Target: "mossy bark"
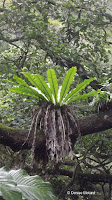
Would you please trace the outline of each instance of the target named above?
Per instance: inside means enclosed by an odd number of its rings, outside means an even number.
[[[2,144],[10,147],[14,151],[18,151],[22,149],[30,149],[32,146],[33,137],[31,134],[30,136],[24,145],[22,144],[24,143],[26,139],[28,134],[28,130],[24,130],[16,129],[12,128],[0,123],[0,144]],[[79,128],[80,126],[80,131],[82,136],[99,132],[112,128],[112,109],[110,109],[105,112],[100,113],[91,115],[89,116],[78,120]],[[37,135],[36,142],[36,149],[41,152],[42,151],[42,147],[45,145],[45,137],[42,133],[41,135]],[[72,135],[72,138],[74,138],[74,135]]]

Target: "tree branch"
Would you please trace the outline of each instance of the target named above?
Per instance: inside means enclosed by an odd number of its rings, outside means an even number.
[[[86,182],[97,183],[101,182],[106,183],[112,183],[112,175],[108,174],[98,174],[82,173],[78,173],[77,179],[80,181],[82,181],[82,180]],[[55,174],[56,176],[56,174],[65,176],[69,176],[71,179],[73,175],[73,172],[68,170],[60,169],[57,170],[59,171],[48,169],[47,168],[47,172],[50,174]]]
[[[84,118],[78,119],[78,123],[80,128],[81,135],[84,136],[90,134],[96,133],[102,131],[112,128],[112,109],[107,110],[107,111],[96,114],[90,115]],[[31,149],[32,145],[33,137],[33,135],[30,136],[24,146],[23,144],[26,139],[28,134],[28,130],[19,130],[12,128],[6,126],[2,124],[0,124],[0,144],[2,144],[8,146],[14,151],[18,151],[22,149]],[[36,151],[37,155],[38,153],[43,155],[45,152],[45,137],[42,135],[37,135],[36,144]],[[75,136],[76,135],[72,135],[73,140]]]
[[[108,130],[108,129],[112,128],[112,109],[111,109],[107,110],[107,111],[96,114],[93,114],[79,120],[79,124],[82,136],[84,136],[89,134],[96,133],[102,131]]]

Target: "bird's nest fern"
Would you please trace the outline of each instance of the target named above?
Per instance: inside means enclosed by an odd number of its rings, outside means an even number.
[[[41,106],[37,106],[37,109],[33,113],[32,121],[28,136],[33,132],[33,137],[32,152],[34,152],[35,148],[36,135],[39,130],[42,131],[45,136],[46,140],[46,148],[49,159],[57,162],[64,159],[66,155],[73,157],[73,150],[72,146],[73,142],[71,139],[73,134],[75,139],[76,140],[80,133],[76,118],[72,113],[68,105],[69,104],[78,100],[87,98],[97,94],[100,91],[92,91],[88,93],[84,93],[82,96],[78,93],[87,86],[90,82],[94,80],[94,78],[86,79],[81,83],[74,89],[69,92],[70,86],[73,81],[74,76],[76,72],[76,67],[71,67],[73,68],[69,69],[63,81],[62,86],[58,87],[56,75],[54,69],[49,69],[47,72],[48,84],[44,81],[43,77],[37,74],[31,74],[27,72],[22,73],[30,82],[34,86],[29,86],[25,81],[15,75],[14,77],[19,85],[19,86],[9,89],[10,91],[22,94],[27,95],[40,99]]]

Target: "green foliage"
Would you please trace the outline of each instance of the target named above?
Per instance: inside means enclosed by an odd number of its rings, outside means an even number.
[[[57,78],[54,70],[53,69],[49,69],[47,72],[47,75],[50,86],[50,88],[56,102],[57,104],[58,98],[57,100],[58,94],[58,87]]]
[[[73,78],[76,72],[76,67],[71,67],[73,68],[69,69],[63,81],[63,82],[60,94],[60,102],[63,101],[64,98],[68,92],[71,84],[73,82]]]
[[[42,76],[40,75],[29,74],[28,72],[24,72],[23,75],[28,78],[28,79],[31,83],[33,85],[39,90],[40,90],[43,95],[42,94],[43,97],[41,98],[44,98],[44,94],[49,101],[51,100],[51,92],[47,84],[44,80]]]
[[[98,112],[101,110],[99,109],[103,109],[103,111],[105,107],[105,109],[108,108],[108,103],[112,101],[112,91],[102,91],[99,93],[95,96],[94,95],[93,101],[89,104],[92,106],[96,106]]]
[[[76,97],[73,97],[66,102],[69,104],[76,101],[83,99],[87,99],[89,97],[96,96],[99,92],[100,94],[100,90],[94,91],[96,90],[92,91],[86,94],[86,93],[82,95],[78,95],[78,96],[75,94]]]
[[[37,91],[32,88],[23,86],[18,86],[20,87],[16,87],[8,90],[11,90],[9,91],[15,92],[20,94],[24,94],[32,97],[39,98],[43,98],[44,100],[44,97],[40,94],[37,92],[35,92]]]
[[[55,200],[58,199],[54,196],[50,183],[46,182],[45,182],[38,176],[30,176],[24,171],[20,169],[18,170],[7,170],[4,168],[0,168],[0,196],[1,196],[6,200],[20,200],[24,199],[29,200],[46,200],[46,199],[51,200]]]
[[[111,28],[112,24],[108,14],[111,16],[112,6],[111,0],[107,1],[103,0],[98,1],[94,0],[89,1],[80,0],[68,1],[52,1],[40,0],[31,2],[30,0],[18,1],[11,0],[13,1],[1,1],[0,20],[0,78],[4,79],[12,80],[13,74],[21,76],[20,72],[28,72],[31,74],[39,74],[46,78],[46,72],[52,65],[56,73],[59,85],[62,85],[62,80],[68,68],[75,65],[77,63],[78,74],[75,78],[75,84],[73,82],[72,88],[77,87],[74,85],[79,85],[82,79],[87,75],[90,77],[97,77],[102,86],[105,82],[107,84],[103,87],[104,93],[103,92],[95,96],[91,108],[89,105],[91,98],[88,101],[86,98],[96,91],[91,92],[89,87],[83,90],[81,90],[75,95],[76,89],[73,98],[68,99],[70,92],[68,91],[62,103],[72,103],[75,99],[75,103],[71,106],[79,118],[91,114],[96,111],[96,104],[99,108],[104,103],[112,100],[112,86],[107,87],[108,79],[111,84],[112,70],[112,50],[111,43],[112,39]],[[46,100],[45,96],[41,96],[33,87],[29,88],[23,85],[18,85],[20,95],[17,94],[7,93],[9,87],[12,87],[10,83],[1,81],[0,86],[0,122],[4,123],[10,126],[18,128],[29,128],[29,122],[31,115],[31,111],[34,104],[38,105],[38,99]],[[89,151],[96,140],[97,136],[102,134],[101,133],[97,133],[87,141],[85,135],[85,148],[83,152]],[[108,147],[112,144],[111,137],[111,132],[110,134],[110,138],[107,138],[107,131],[103,138],[108,140],[108,142],[100,153],[105,151],[105,156],[109,156],[112,157],[108,152]],[[57,99],[57,89],[52,86],[57,82],[48,80],[50,82],[50,86],[53,96]],[[1,167],[3,162],[8,163],[10,158],[5,158],[4,154],[7,155],[7,149],[4,151],[1,150]],[[88,154],[88,159],[90,159],[96,149],[104,146],[98,142],[97,148],[96,145],[93,151],[91,149],[91,155]],[[86,163],[83,169],[93,174],[92,168],[87,168]],[[30,97],[24,97],[25,93],[25,89]],[[92,199],[98,199],[99,197],[95,195]],[[100,172],[105,170],[100,166]],[[83,148],[79,147],[78,154]],[[54,97],[52,99],[53,103],[55,103]],[[67,200],[75,197],[73,196],[67,199]],[[97,192],[97,184],[95,190]],[[101,200],[105,197],[101,196]],[[87,197],[79,197],[83,199]],[[93,165],[93,171],[94,169],[94,163]],[[22,79],[20,81],[22,84]]]
[[[94,78],[90,78],[88,81],[88,79],[84,80],[85,81],[81,83],[74,89],[65,97],[64,102],[65,102],[69,99],[75,98],[73,97],[75,96],[83,89],[91,82],[95,79]]]
[[[99,90],[90,92],[89,94],[79,95],[79,92],[87,86],[90,82],[94,80],[94,78],[88,79],[90,80],[85,80],[74,89],[72,90],[68,93],[70,86],[73,81],[73,78],[76,72],[76,67],[71,67],[73,68],[69,69],[63,81],[63,83],[61,87],[61,90],[58,89],[58,85],[56,75],[53,69],[49,69],[47,72],[49,84],[49,87],[41,75],[34,75],[27,72],[21,73],[26,77],[27,77],[31,84],[35,86],[35,88],[31,86],[28,86],[27,83],[16,76],[14,76],[14,79],[18,82],[20,86],[18,87],[10,88],[9,91],[27,95],[30,96],[43,99],[54,104],[60,104],[58,105],[68,104],[72,102],[74,102],[81,99],[87,99],[87,98],[95,95],[98,94]],[[59,96],[59,101],[58,98],[58,94]]]

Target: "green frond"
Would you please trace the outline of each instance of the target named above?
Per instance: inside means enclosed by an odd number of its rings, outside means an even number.
[[[18,84],[19,82],[19,85],[26,86],[30,87],[29,86],[24,80],[23,80],[19,77],[15,75],[14,74],[13,79],[15,79]]]
[[[30,176],[24,171],[20,169],[18,170],[7,170],[4,168],[0,168],[0,196],[2,196],[4,200],[21,200],[25,199],[30,200],[54,200],[58,199],[54,196],[52,189],[51,184],[42,180],[41,177],[37,176]]]
[[[58,84],[56,75],[54,70],[53,69],[49,69],[47,72],[47,78],[50,85],[50,88],[53,95],[56,103],[57,103],[58,87]]]
[[[59,100],[60,104],[62,102],[64,97],[65,97],[69,90],[70,86],[73,81],[73,78],[76,73],[76,67],[71,67],[73,68],[70,68],[67,72],[62,84],[61,92],[60,93],[60,102]]]
[[[91,79],[86,79],[81,83],[74,89],[72,90],[68,93],[63,101],[64,102],[68,102],[68,99],[70,99],[76,96],[76,94],[77,96],[79,92],[83,89],[89,84],[91,83],[89,82],[93,82],[92,81],[96,79],[94,78],[89,78]]]
[[[88,93],[82,94],[84,95],[79,95],[73,98],[70,98],[67,102],[67,104],[69,104],[76,101],[83,99],[88,99],[86,98],[91,97],[97,95],[100,91],[101,90],[96,90],[98,91],[94,90]]]
[[[22,94],[37,98],[44,99],[44,100],[52,102],[54,104],[59,104],[60,106],[64,104],[68,104],[73,102],[74,101],[85,98],[89,97],[89,94],[91,97],[93,93],[96,94],[96,93],[92,91],[91,93],[83,95],[81,95],[78,93],[82,90],[94,80],[96,79],[94,78],[86,79],[81,83],[74,89],[69,92],[69,89],[71,84],[73,80],[73,78],[76,73],[76,67],[71,67],[67,72],[62,84],[62,86],[58,87],[58,84],[56,75],[54,70],[52,69],[48,69],[47,74],[47,78],[49,83],[47,84],[42,76],[37,74],[31,74],[28,72],[22,72],[22,73],[29,81],[33,86],[29,86],[26,82],[19,77],[15,76],[12,77],[17,81],[17,82],[19,85],[19,87],[10,88],[9,91],[14,92],[21,94]],[[34,85],[35,87],[35,88],[33,87]]]
[[[9,91],[20,94],[22,94],[37,98],[39,99],[39,98],[43,99],[47,100],[46,99],[43,95],[38,93],[35,89],[29,87],[28,85],[28,87],[22,86],[18,86],[20,87],[9,88]]]
[[[27,72],[23,72],[22,74],[26,77],[28,78],[28,79],[31,83],[33,85],[43,93],[49,101],[52,101],[52,94],[50,89],[47,84],[44,80],[42,76],[37,74],[35,75],[36,74],[31,74]]]

